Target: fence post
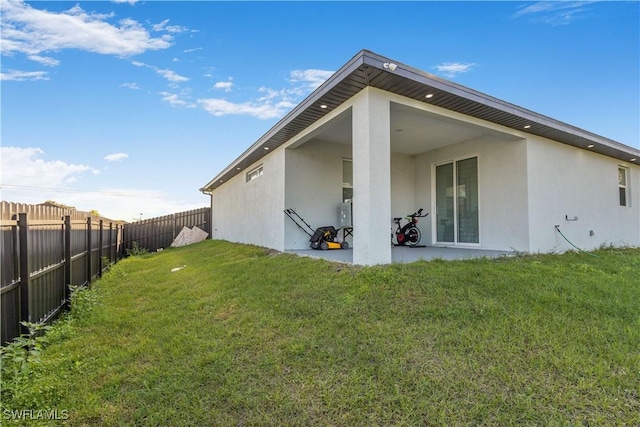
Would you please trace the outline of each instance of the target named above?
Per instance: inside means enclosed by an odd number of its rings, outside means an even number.
[[[98,277],[102,277],[103,263],[103,242],[104,244],[103,237],[103,221],[101,218],[99,221],[99,248],[98,252],[99,256],[98,261]]]
[[[87,261],[86,259],[87,272],[86,283],[89,284],[92,279],[92,259],[91,261],[92,255],[92,218],[88,216],[87,221],[87,237],[86,241],[87,249]]]
[[[70,293],[72,264],[71,237],[72,233],[71,232],[72,229],[71,216],[67,214],[64,218],[64,231],[65,241],[64,252],[65,262],[64,269],[65,285],[64,289],[65,307],[66,309],[70,308]]]
[[[29,229],[27,213],[18,213],[19,241],[19,250],[20,282],[20,321],[31,322],[31,316],[29,310],[29,299],[30,267],[28,247],[28,233]],[[21,324],[21,333],[29,333],[29,329],[25,326]]]
[[[172,242],[174,241],[176,237],[177,227],[177,220],[175,212],[173,215],[172,213],[173,227],[172,238]]]
[[[109,250],[108,254],[109,264],[111,264],[114,262],[113,255],[113,222],[109,222],[109,241],[108,246],[109,244]]]

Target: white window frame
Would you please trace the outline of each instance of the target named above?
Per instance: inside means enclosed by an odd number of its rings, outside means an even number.
[[[618,166],[618,194],[619,206],[624,207],[630,207],[629,192],[629,168],[622,166]],[[621,183],[619,178],[621,171],[624,175],[624,183]],[[624,204],[620,195],[624,193]]]
[[[246,173],[246,182],[248,183],[262,176],[264,171],[263,170],[263,166],[262,164]]]
[[[343,174],[342,193],[344,196],[344,190],[347,189],[351,189],[353,192],[353,183],[349,184],[344,182],[344,163],[351,163],[352,177],[352,182],[353,180],[353,159],[349,158],[342,158]],[[342,197],[342,201],[344,202],[344,197]]]

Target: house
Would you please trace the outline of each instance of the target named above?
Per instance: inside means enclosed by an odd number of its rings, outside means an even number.
[[[544,116],[392,60],[363,49],[242,154],[200,190],[211,195],[212,217],[212,238],[259,245],[280,250],[308,249],[310,240],[282,211],[293,207],[311,226],[338,225],[341,203],[352,200],[352,235],[347,238],[353,249],[353,263],[367,265],[391,263],[392,255],[391,237],[392,218],[404,216],[422,207],[431,214],[420,222],[423,244],[527,252],[560,252],[577,247],[588,250],[605,245],[640,247],[640,150]]]

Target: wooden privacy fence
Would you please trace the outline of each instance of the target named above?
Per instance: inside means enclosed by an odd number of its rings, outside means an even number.
[[[1,202],[0,239],[2,254],[0,275],[1,321],[1,344],[6,343],[26,330],[19,325],[21,321],[42,323],[51,320],[69,303],[69,285],[85,285],[101,275],[108,266],[122,257],[124,225],[75,210],[46,206]]]
[[[126,224],[124,231],[124,246],[125,250],[133,248],[135,242],[139,247],[151,251],[155,251],[161,248],[169,247],[183,227],[187,227],[191,228],[196,226],[211,235],[210,219],[211,213],[211,207],[197,209],[173,214],[139,221]]]

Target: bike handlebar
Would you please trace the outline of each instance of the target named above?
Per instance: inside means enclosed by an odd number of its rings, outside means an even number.
[[[423,210],[422,208],[413,214],[407,216],[412,218],[417,217],[424,217],[428,216],[428,213],[421,215]]]

